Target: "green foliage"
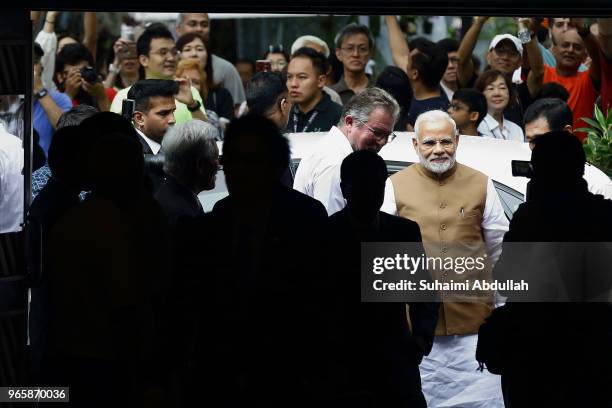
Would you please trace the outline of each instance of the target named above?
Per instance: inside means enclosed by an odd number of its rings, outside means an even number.
[[[588,162],[596,166],[606,173],[608,176],[612,177],[612,108],[608,111],[606,116],[596,105],[595,110],[595,120],[588,118],[581,118],[591,127],[575,129],[587,133],[587,138],[584,147],[585,152]]]

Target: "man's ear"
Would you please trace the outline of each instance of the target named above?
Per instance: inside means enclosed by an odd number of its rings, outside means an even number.
[[[322,89],[326,86],[327,76],[324,74],[320,75],[319,74],[317,81],[317,86],[321,89]]]
[[[417,153],[418,153],[418,142],[416,134],[415,134],[413,138],[412,139],[412,143],[414,148]]]
[[[335,51],[336,56],[339,61],[342,62],[342,55],[341,50],[340,48],[336,48]]]
[[[485,58],[488,65],[490,66],[491,64],[491,57],[492,59],[491,54],[492,52],[489,50],[486,54]]]
[[[567,125],[563,127],[563,130],[569,132],[569,133],[573,133],[573,129],[571,125]]]
[[[146,55],[139,55],[138,58],[140,65],[144,68],[148,67],[149,57]]]
[[[143,113],[139,111],[135,111],[133,115],[133,121],[137,128],[140,128],[144,126],[144,122],[145,122]]]

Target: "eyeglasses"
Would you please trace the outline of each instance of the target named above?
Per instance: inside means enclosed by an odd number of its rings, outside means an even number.
[[[393,140],[396,136],[394,132],[389,133],[378,130],[375,130],[364,122],[360,120],[356,120],[364,126],[373,134],[377,141],[389,141]]]
[[[278,60],[280,61],[271,61],[271,67],[283,70],[287,65],[287,62],[283,60]]]
[[[349,54],[354,54],[356,50],[359,55],[364,55],[369,53],[369,47],[365,46],[361,46],[357,47],[353,46],[349,46],[347,47],[342,47],[341,49],[344,53]]]
[[[420,143],[424,146],[424,147],[428,149],[433,149],[438,143],[444,149],[449,149],[453,147],[455,143],[450,139],[447,138],[439,140],[428,139]]]
[[[167,57],[170,53],[173,57],[176,57],[180,52],[178,49],[174,48],[172,49],[162,48],[156,51],[152,51],[148,52],[151,54],[155,54],[159,55],[163,58]]]

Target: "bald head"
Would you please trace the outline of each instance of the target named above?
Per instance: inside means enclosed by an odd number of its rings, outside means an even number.
[[[581,63],[585,61],[587,57],[587,52],[583,40],[576,30],[568,30],[558,34],[557,38],[558,42],[552,47],[552,51],[558,66],[564,70],[577,71]]]
[[[209,17],[207,13],[180,13],[178,22],[177,27],[177,34],[180,36],[189,33],[194,32],[198,33],[204,37],[207,43],[209,38],[210,26]]]

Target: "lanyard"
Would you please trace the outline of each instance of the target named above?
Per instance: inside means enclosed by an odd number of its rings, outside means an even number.
[[[302,132],[306,132],[307,130],[311,125],[316,117],[318,113],[318,111],[314,110],[303,129]],[[293,127],[294,133],[298,133],[297,127],[298,119],[297,114],[299,107],[298,109],[297,104],[294,108],[293,119]]]

